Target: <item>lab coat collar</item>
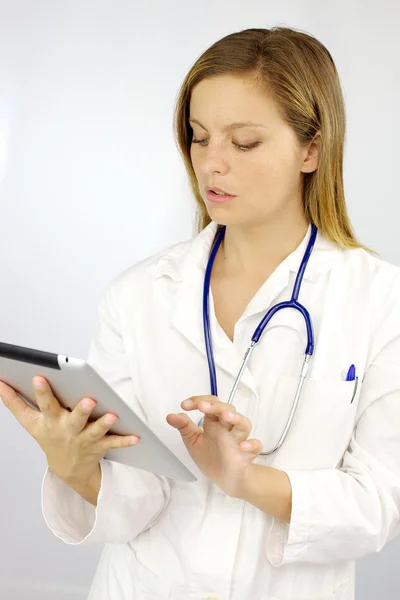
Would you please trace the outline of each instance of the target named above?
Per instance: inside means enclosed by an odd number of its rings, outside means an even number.
[[[171,324],[178,330],[206,357],[203,326],[203,294],[204,276],[209,254],[217,229],[217,222],[212,222],[189,243],[185,242],[174,246],[160,258],[156,266],[157,278],[167,276],[180,283],[173,298],[170,316]],[[309,240],[311,229],[311,224],[304,238],[300,244],[275,270],[249,304],[241,320],[261,311],[265,311],[275,298],[288,284],[291,272],[297,272]],[[233,344],[220,328],[215,315],[212,293],[210,288],[210,320],[215,364],[235,378],[241,366],[244,354],[252,333],[248,340]],[[313,251],[304,275],[303,285],[310,284],[333,266],[341,251],[318,232]],[[247,366],[242,375],[241,384],[255,390],[254,381]],[[208,376],[207,362],[205,359],[205,376]],[[182,253],[182,244],[187,247]]]
[[[183,256],[181,249],[181,244],[172,247],[171,251],[164,254],[159,260],[156,267],[157,277],[168,275],[176,281],[182,281],[189,277],[192,270],[200,270],[204,275],[210,250],[219,224],[213,221],[194,237]],[[313,251],[304,275],[304,280],[313,281],[332,267],[333,263],[336,261],[341,250],[318,231]],[[280,264],[276,270],[297,272],[309,240],[311,232],[311,225],[309,225],[307,232],[299,246]]]

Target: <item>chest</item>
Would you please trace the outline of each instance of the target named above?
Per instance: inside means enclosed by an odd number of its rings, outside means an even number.
[[[330,468],[338,463],[349,440],[358,405],[358,398],[351,402],[355,383],[344,381],[350,364],[357,366],[361,381],[368,341],[369,297],[359,286],[359,279],[341,269],[337,276],[332,271],[321,275],[317,281],[304,280],[300,297],[302,303],[311,314],[315,337],[315,349],[302,395],[290,435],[273,459],[278,468]],[[192,396],[210,394],[210,377],[203,330],[203,276],[189,283],[176,283],[168,278],[159,279],[155,288],[144,289],[129,296],[120,315],[127,361],[118,361],[120,381],[133,381],[137,395],[152,429],[178,455],[184,458],[187,454],[176,431],[166,423],[165,414],[182,412],[181,401]],[[238,411],[248,417],[254,427],[252,435],[268,449],[276,443],[285,427],[292,408],[307,341],[307,334],[303,317],[299,311],[286,309],[276,313],[264,332],[244,372],[233,402]],[[211,283],[215,315],[227,338],[218,330],[212,338],[219,398],[227,399],[237,376],[250,338],[268,308],[290,298],[296,273],[292,273],[289,281],[272,298],[272,274],[266,279],[228,280],[211,276]],[[197,412],[189,417],[196,423],[202,415]],[[233,340],[235,325],[241,319],[235,333],[235,345],[226,341]],[[122,372],[124,363],[130,372]],[[250,311],[246,309],[254,298]]]
[[[271,456],[268,463],[279,468],[330,468],[338,463],[350,439],[358,404],[358,397],[351,403],[355,383],[344,381],[350,363],[356,364],[362,377],[363,366],[364,338],[357,334],[365,329],[366,315],[362,315],[365,304],[349,302],[348,294],[338,295],[327,276],[319,287],[307,282],[302,289],[302,300],[311,314],[315,335],[315,350],[291,431],[278,453]],[[179,310],[170,311],[168,304],[159,302],[160,295],[146,295],[146,310],[129,310],[130,319],[137,321],[123,330],[130,333],[124,340],[130,364],[138,363],[134,373],[135,387],[152,429],[178,456],[186,456],[175,430],[166,424],[164,414],[183,412],[179,402],[194,395],[210,394],[210,378],[202,327],[202,287],[200,282],[197,289],[188,288],[186,299],[181,296]],[[307,338],[304,320],[299,311],[285,309],[276,313],[260,339],[244,373],[234,399],[235,407],[251,421],[253,428],[251,436],[261,441],[265,451],[275,446],[285,428],[295,399]],[[212,338],[219,398],[227,400],[239,370],[250,336],[260,322],[262,314],[249,312],[241,327],[236,328],[235,344],[228,344],[218,332]],[[214,278],[211,284],[216,318],[229,339],[233,340],[235,325],[264,281],[228,282]],[[274,305],[290,297],[293,281],[273,301]],[[202,415],[197,411],[189,416],[196,424]],[[143,314],[148,318],[149,327],[143,327]]]
[[[214,303],[214,309],[217,321],[229,339],[233,342],[235,325],[245,311],[248,305],[265,282],[265,278],[223,278],[216,274],[212,274],[210,285]]]

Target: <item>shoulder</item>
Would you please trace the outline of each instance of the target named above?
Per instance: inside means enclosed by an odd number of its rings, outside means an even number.
[[[141,292],[148,292],[152,288],[159,277],[165,274],[169,274],[174,279],[179,280],[180,276],[180,272],[179,268],[182,262],[192,245],[194,239],[188,239],[165,248],[143,259],[117,274],[106,286],[103,293],[108,296],[121,299],[125,297],[130,299],[137,298]]]
[[[363,249],[343,250],[344,263],[347,273],[347,285],[349,294],[353,290],[359,306],[367,309],[369,324],[365,322],[365,327],[370,330],[372,340],[382,347],[391,339],[400,337],[400,267],[369,253]],[[366,315],[365,311],[360,310],[360,315]]]
[[[377,295],[386,296],[387,294],[391,295],[396,292],[399,293],[400,289],[400,267],[386,261],[379,257],[372,254],[361,248],[355,249],[347,249],[343,250],[343,263],[350,277],[354,278],[355,281],[361,281],[369,287],[371,292]]]

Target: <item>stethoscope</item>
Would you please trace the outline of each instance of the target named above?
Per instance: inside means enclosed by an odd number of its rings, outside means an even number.
[[[312,223],[310,238],[299,269],[296,278],[291,299],[277,304],[268,311],[259,324],[254,333],[249,346],[245,354],[243,362],[234,384],[227,402],[231,404],[247,363],[266,326],[274,315],[282,309],[291,308],[299,311],[305,320],[307,332],[307,344],[299,381],[289,417],[283,432],[277,444],[271,450],[260,452],[260,455],[270,455],[281,447],[286,437],[292,423],[300,397],[304,381],[307,374],[309,359],[314,350],[314,335],[312,322],[309,312],[298,300],[304,273],[312,253],[318,230],[316,226]],[[216,254],[225,234],[226,226],[223,226],[217,236],[208,260],[204,279],[203,300],[203,318],[204,332],[211,387],[211,395],[218,396],[215,366],[212,345],[209,312],[209,293],[212,268]],[[204,420],[204,415],[198,424],[201,428]]]

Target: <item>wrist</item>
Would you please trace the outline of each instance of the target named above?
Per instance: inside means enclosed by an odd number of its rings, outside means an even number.
[[[86,500],[92,504],[97,506],[97,501],[101,486],[102,474],[100,462],[96,464],[96,468],[92,473],[69,477],[63,481],[66,483]]]
[[[240,498],[245,501],[255,506],[264,512],[284,522],[290,523],[292,507],[292,490],[290,480],[286,472],[272,467],[252,463],[249,466],[240,491]]]
[[[236,497],[240,499],[245,501],[249,501],[249,499],[252,495],[252,490],[254,489],[256,472],[255,467],[257,466],[252,463],[248,465],[248,466],[244,474],[239,491]]]

